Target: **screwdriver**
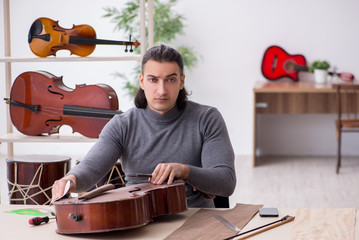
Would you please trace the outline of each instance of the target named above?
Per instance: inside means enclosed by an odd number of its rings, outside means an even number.
[[[39,225],[42,223],[48,223],[50,218],[46,216],[44,217],[35,217],[30,219],[29,222],[30,225],[38,226]],[[53,219],[52,217],[51,219]]]

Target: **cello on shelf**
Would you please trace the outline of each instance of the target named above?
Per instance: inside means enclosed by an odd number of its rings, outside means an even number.
[[[17,129],[24,134],[34,136],[45,134],[59,133],[59,128],[63,125],[68,125],[72,127],[73,132],[77,132],[87,137],[94,138],[98,137],[102,129],[109,120],[116,114],[120,114],[123,112],[118,109],[118,99],[116,93],[113,88],[105,84],[88,85],[84,84],[76,86],[75,90],[64,85],[62,81],[62,77],[57,77],[45,71],[37,71],[35,72],[24,72],[17,77],[12,86],[9,99],[5,99],[10,106],[10,115],[12,122]]]
[[[155,217],[176,214],[187,210],[185,187],[185,183],[179,183],[156,185],[149,183],[144,183],[115,189],[114,185],[108,184],[103,186],[77,198],[60,199],[52,203],[55,207],[57,227],[56,232],[62,234],[68,234],[91,233],[130,229],[146,225]]]
[[[35,20],[31,26],[28,35],[28,41],[31,51],[36,55],[40,57],[45,57],[53,55],[55,56],[58,50],[68,50],[72,53],[81,57],[85,57],[91,54],[95,50],[96,44],[125,45],[125,52],[133,52],[132,45],[136,48],[141,44],[137,41],[131,42],[131,35],[129,41],[120,41],[97,39],[95,30],[88,24],[75,25],[70,29],[66,29],[59,26],[58,21],[43,17]],[[130,50],[128,50],[128,46],[130,46]]]

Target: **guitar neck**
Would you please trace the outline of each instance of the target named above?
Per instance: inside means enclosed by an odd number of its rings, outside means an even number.
[[[297,71],[308,71],[308,67],[303,65],[299,65],[295,64],[294,69]]]
[[[135,45],[134,42],[128,41],[123,41],[107,40],[91,38],[75,36],[70,36],[69,39],[69,43],[72,44],[77,44],[94,45],[98,44],[115,45],[126,45],[132,46],[130,45]]]

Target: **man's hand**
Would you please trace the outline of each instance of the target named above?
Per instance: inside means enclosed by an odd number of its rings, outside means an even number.
[[[150,180],[153,184],[162,184],[168,178],[167,184],[172,184],[175,179],[181,178],[185,181],[188,177],[190,171],[188,166],[184,164],[176,163],[159,163],[153,172],[151,177]],[[198,190],[194,187],[193,186],[193,191],[198,191],[206,198],[214,199],[216,195],[208,194],[204,193]]]
[[[64,195],[65,187],[67,182],[70,181],[70,187],[68,192],[72,192],[75,191],[76,187],[77,180],[75,176],[73,175],[69,175],[55,181],[52,187],[52,202],[53,202],[60,198]]]
[[[156,167],[152,174],[151,181],[154,184],[162,184],[168,178],[167,184],[172,184],[175,179],[181,178],[185,180],[188,178],[189,172],[190,170],[188,166],[184,164],[176,163],[161,163],[156,166]]]

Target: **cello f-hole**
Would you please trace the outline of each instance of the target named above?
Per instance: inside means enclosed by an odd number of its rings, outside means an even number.
[[[137,192],[141,190],[141,188],[137,187],[134,189],[129,191],[129,193]]]
[[[50,93],[57,94],[61,96],[60,100],[61,99],[64,99],[64,95],[61,93],[50,90],[52,88],[51,84],[50,86],[47,87],[49,88],[47,88]]]
[[[63,120],[61,116],[58,117],[61,119],[55,120],[57,119],[52,119],[46,120],[45,124],[46,126],[50,126],[49,122],[59,122]]]

